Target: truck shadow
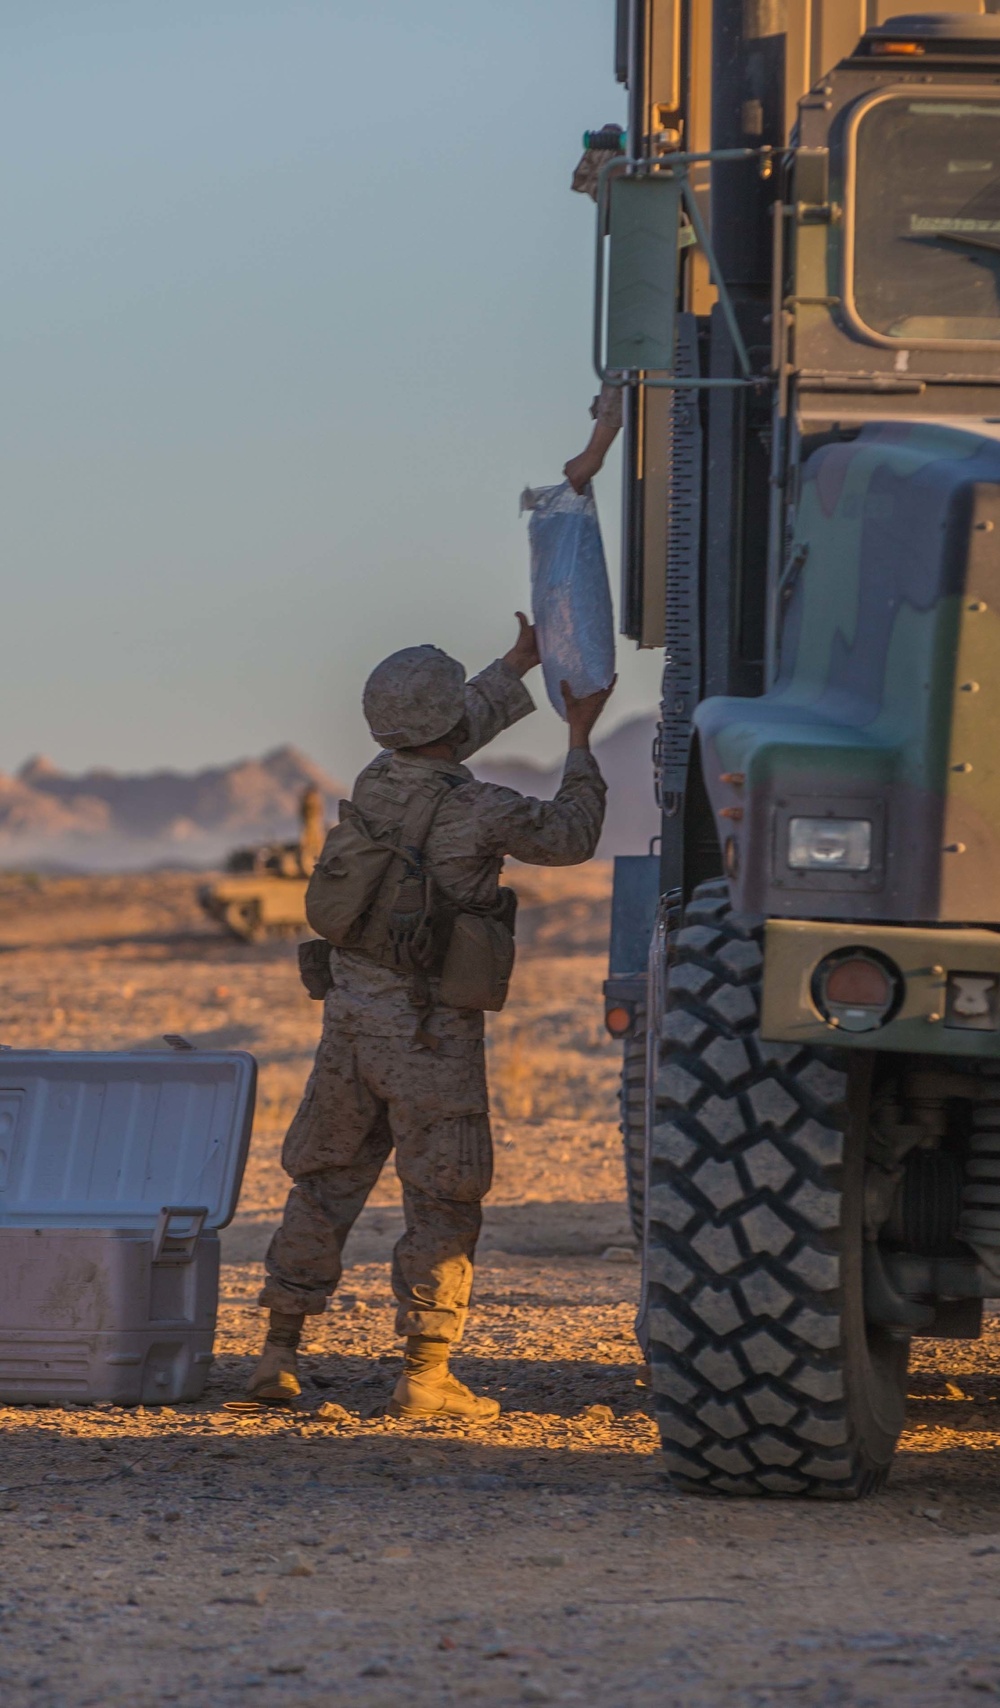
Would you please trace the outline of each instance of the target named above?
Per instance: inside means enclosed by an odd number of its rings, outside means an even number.
[[[0,1436],[5,1448],[0,1508],[38,1514],[42,1500],[57,1514],[83,1510],[73,1499],[131,1514],[142,1511],[150,1528],[195,1517],[200,1501],[252,1508],[273,1486],[282,1504],[298,1499],[318,1513],[326,1495],[439,1490],[486,1497],[526,1491],[599,1495],[617,1489],[689,1504],[696,1498],[670,1485],[650,1415],[629,1366],[468,1358],[456,1362],[456,1371],[481,1391],[493,1391],[506,1407],[498,1425],[469,1431],[437,1423],[399,1422],[384,1415],[396,1369],[345,1358],[331,1386],[308,1385],[300,1406],[260,1408],[252,1414],[229,1404],[251,1366],[248,1359],[222,1360],[203,1402],[157,1411],[9,1407],[0,1412]],[[838,1531],[847,1523],[854,1543],[857,1524],[874,1529],[889,1514],[925,1536],[984,1537],[984,1552],[996,1553],[1000,1528],[1000,1406],[996,1406],[991,1440],[977,1445],[961,1434],[937,1446],[908,1430],[884,1494],[848,1507],[822,1502],[710,1499],[706,1505],[737,1525],[754,1512],[774,1518],[781,1511]],[[60,1547],[56,1523],[48,1545]]]

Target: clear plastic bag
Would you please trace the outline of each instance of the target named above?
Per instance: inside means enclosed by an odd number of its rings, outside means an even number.
[[[560,683],[565,679],[578,698],[607,687],[615,674],[614,626],[610,590],[595,501],[590,490],[578,495],[567,481],[557,486],[525,490],[521,500],[521,511],[531,511],[529,530],[532,609],[546,687],[553,708],[566,719]]]

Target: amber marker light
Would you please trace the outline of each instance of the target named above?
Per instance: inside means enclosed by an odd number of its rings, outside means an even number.
[[[849,1032],[863,1032],[878,1029],[894,1016],[901,1004],[904,991],[902,975],[888,958],[874,951],[848,949],[834,952],[819,963],[813,976],[812,993],[817,1009],[829,1024]]]
[[[841,961],[828,972],[825,983],[826,997],[833,1002],[882,1007],[887,1005],[891,996],[891,985],[888,975],[882,966],[862,956],[852,956]]]
[[[605,1022],[607,1030],[613,1037],[618,1038],[624,1037],[631,1030],[633,1023],[633,1015],[631,1009],[623,1005],[616,1005],[606,1011]]]
[[[901,55],[921,55],[926,52],[925,43],[909,40],[900,41],[879,41],[872,44],[872,54],[878,56]]]

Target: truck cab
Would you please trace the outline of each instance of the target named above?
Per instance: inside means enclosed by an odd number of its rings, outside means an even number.
[[[663,813],[660,852],[617,875],[607,1017],[624,1042],[623,1125],[644,1278],[639,1320],[671,1474],[684,1486],[738,1493],[860,1495],[884,1482],[903,1418],[910,1338],[978,1334],[984,1297],[1000,1296],[1000,615],[1000,14],[935,7],[896,17],[882,4],[633,3],[619,7],[617,38],[630,118],[599,195],[595,362],[603,382],[624,388],[626,432],[622,626],[639,644],[664,646],[663,696],[654,771]]]

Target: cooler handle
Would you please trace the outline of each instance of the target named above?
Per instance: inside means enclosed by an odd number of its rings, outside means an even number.
[[[201,1233],[208,1214],[208,1207],[165,1206],[161,1209],[153,1234],[152,1263],[179,1264],[190,1262],[193,1257],[196,1243]],[[182,1230],[173,1226],[175,1219],[184,1218],[189,1225]],[[167,1250],[167,1240],[172,1243]]]

